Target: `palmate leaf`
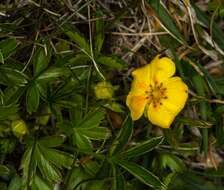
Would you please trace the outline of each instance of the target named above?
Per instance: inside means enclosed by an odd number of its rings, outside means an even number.
[[[6,176],[10,174],[10,170],[7,166],[0,164],[0,176]]]
[[[98,56],[96,60],[99,64],[107,66],[108,68],[121,70],[122,69],[126,68],[127,66],[124,61],[116,56]]]
[[[20,190],[22,186],[22,178],[20,178],[20,177],[16,175],[16,176],[13,177],[9,184],[8,189],[9,190]]]
[[[19,105],[13,104],[9,105],[0,105],[0,120],[5,120],[10,118],[11,117],[16,115],[19,109],[18,106]]]
[[[0,47],[1,53],[3,58],[6,59],[16,48],[18,44],[15,38],[10,38],[0,41]]]
[[[66,189],[69,190],[74,190],[76,186],[76,190],[80,190],[84,189],[87,190],[86,187],[86,183],[81,183],[81,182],[86,180],[90,178],[91,176],[87,173],[86,173],[82,167],[74,167],[71,171],[70,175],[66,183]]]
[[[60,168],[64,167],[70,169],[72,164],[74,160],[73,161],[73,156],[70,154],[65,152],[50,148],[47,148],[43,146],[40,146],[40,149],[42,153],[45,157],[48,160],[56,166]]]
[[[129,159],[131,158],[140,156],[147,153],[148,152],[152,150],[158,146],[163,142],[164,138],[163,136],[159,136],[159,137],[150,138],[150,139],[140,143],[137,145],[121,153],[121,156],[124,160],[125,158]]]
[[[59,136],[50,136],[44,137],[37,141],[44,147],[50,148],[54,147],[57,147],[63,144],[65,140],[65,136],[61,136],[63,135]]]
[[[86,115],[85,117],[78,122],[76,123],[74,127],[77,128],[75,127],[82,128],[90,128],[99,126],[102,120],[103,118],[104,120],[105,114],[105,110],[103,109],[96,109],[91,111]]]
[[[88,42],[80,32],[75,28],[68,25],[63,25],[61,28],[64,33],[73,41],[79,46],[79,48],[89,55],[91,55],[90,47]]]
[[[80,134],[74,130],[73,139],[73,143],[76,144],[79,149],[87,151],[91,151],[92,149],[92,144],[89,138],[82,134]]]
[[[51,58],[51,49],[50,49],[48,44],[44,44],[45,48],[46,46],[45,50],[43,47],[38,47],[35,52],[33,58],[32,56],[33,68],[34,76],[37,76],[43,71],[47,68]]]
[[[122,150],[129,141],[132,136],[133,130],[133,123],[131,118],[129,117],[131,116],[127,116],[127,118],[125,120],[121,129],[116,137],[113,142],[110,149],[110,155],[114,155],[122,151]]]
[[[110,134],[110,132],[108,128],[104,127],[99,127],[100,124],[102,120],[105,116],[105,111],[102,109],[96,109],[96,110],[89,112],[74,128],[74,132],[94,140],[99,140],[107,138]]]
[[[53,188],[49,186],[46,182],[37,175],[35,175],[34,180],[31,187],[32,190],[52,190]]]
[[[0,76],[0,83],[11,87],[12,86],[24,86],[26,85],[28,81],[28,77],[25,74],[18,70],[14,68],[12,68],[8,66],[5,64],[6,65],[1,65],[0,68],[1,75]]]
[[[176,156],[172,154],[164,153],[163,153],[159,155],[159,159],[157,159],[161,162],[159,163],[160,167],[164,169],[169,168],[173,171],[180,172],[184,170],[185,168],[184,162],[179,158]]]
[[[121,173],[121,172],[118,167],[114,166],[113,167],[113,177],[114,175],[113,182],[113,190],[125,190],[125,181],[124,177]]]
[[[37,77],[37,81],[46,82],[53,80],[54,80],[59,77],[67,77],[71,75],[71,71],[68,68],[64,67],[53,67],[53,66],[49,68],[43,72]]]
[[[93,140],[101,140],[106,138],[109,137],[110,133],[109,129],[105,127],[97,127],[93,126],[95,127],[82,128],[78,127],[74,128],[76,134],[77,133],[81,134]]]
[[[72,68],[72,66],[77,66],[84,65],[88,64],[91,60],[90,57],[83,53],[79,53],[81,54],[76,54],[75,56],[68,60],[69,61],[65,64],[68,65]]]
[[[39,148],[39,144],[36,145],[35,154],[35,159],[37,160],[37,164],[38,168],[39,169],[41,173],[44,178],[51,182],[57,182],[61,181],[62,177],[61,172],[60,174],[59,168],[58,168],[51,163],[43,154],[40,147]]]
[[[17,104],[19,100],[24,93],[26,89],[25,87],[16,87],[18,86],[10,87],[11,86],[7,87],[4,91],[4,101],[6,105],[13,104]]]
[[[37,171],[40,172],[43,177],[49,182],[53,183],[61,181],[62,177],[62,175],[60,171],[62,168],[70,168],[73,162],[73,156],[70,154],[66,152],[59,150],[53,148],[53,147],[61,145],[62,142],[61,139],[57,138],[54,136],[52,137],[46,137],[39,140],[32,140],[29,142],[29,146],[27,147],[22,159],[21,167],[23,170],[23,176],[26,181],[27,184],[30,185],[32,184]],[[49,146],[46,146],[46,140],[48,139],[50,143]]]
[[[36,84],[37,83],[32,83],[27,90],[26,95],[26,108],[28,113],[31,113],[37,111],[38,107],[39,107],[40,95],[38,88]]]
[[[143,167],[135,163],[126,161],[124,160],[116,160],[116,163],[126,170],[142,182],[147,185],[157,190],[165,190],[166,188],[164,184],[159,180],[159,178],[149,171],[147,170]]]
[[[106,110],[97,108],[93,110],[88,113],[84,117],[74,121],[75,122],[71,122],[71,126],[73,127],[73,141],[77,146],[83,150],[90,150],[92,149],[92,145],[90,139],[95,140],[100,140],[105,139],[109,137],[110,133],[109,129],[105,127],[101,127],[99,126],[102,120],[104,119],[105,115],[105,111]]]
[[[28,185],[32,184],[33,178],[36,172],[37,164],[37,162],[35,156],[35,146],[36,146],[34,142],[33,143],[29,145],[26,149],[26,150],[23,155],[21,162],[21,169],[23,169],[23,177],[25,180],[27,185]]]

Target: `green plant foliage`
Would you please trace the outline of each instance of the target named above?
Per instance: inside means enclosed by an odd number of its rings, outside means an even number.
[[[85,0],[81,1],[63,0],[59,1],[35,0],[22,1],[2,0],[0,4],[0,190],[224,190],[224,167],[223,163],[224,133],[224,69],[223,65],[224,51],[224,7],[223,0],[198,1],[154,0],[124,0],[120,1],[108,0]],[[176,68],[175,76],[180,77],[188,87],[188,99],[185,106],[173,121],[170,128],[164,129],[152,124],[147,117],[147,112],[150,101],[150,97],[140,118],[133,122],[126,100],[132,86],[136,87],[135,98],[139,100],[134,107],[138,108],[145,97],[144,76],[138,78],[136,84],[133,79],[132,71],[149,63],[157,55],[172,58]],[[177,105],[168,98],[166,106],[171,114]],[[144,73],[154,77],[153,73]],[[161,120],[165,119],[157,113]],[[171,91],[177,92],[175,87]]]
[[[155,189],[165,189],[165,187],[163,183],[153,174],[141,166],[137,165],[137,164],[125,161],[118,161],[118,164],[133,175],[138,179],[147,185],[153,187]]]
[[[184,44],[186,44],[186,43],[183,36],[182,35],[179,31],[174,21],[170,16],[169,14],[161,3],[156,0],[148,0],[148,2],[155,11],[157,16],[158,16],[160,20],[164,25],[167,31],[168,30],[170,32],[171,36],[178,40],[180,42]]]
[[[157,146],[163,142],[163,137],[156,137],[154,138],[150,138],[150,139],[143,142],[142,142],[134,147],[131,148],[127,150],[121,154],[122,158],[126,158],[129,159],[135,157],[141,156],[141,155],[145,154],[150,151],[157,147]]]

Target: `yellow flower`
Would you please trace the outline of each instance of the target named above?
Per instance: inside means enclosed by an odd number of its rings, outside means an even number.
[[[172,77],[175,73],[175,65],[172,60],[166,57],[160,58],[158,54],[151,62],[151,63],[137,69],[132,72],[133,79],[131,90],[127,96],[126,103],[129,108],[131,112],[131,116],[133,120],[138,120],[142,115],[145,112],[151,122],[155,125],[165,128],[169,128],[176,116],[183,108],[185,104],[188,97],[188,88],[186,84],[182,81],[180,77]]]

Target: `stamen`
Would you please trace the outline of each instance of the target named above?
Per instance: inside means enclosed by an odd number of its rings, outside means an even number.
[[[159,86],[160,89],[163,85],[162,81]]]
[[[158,81],[155,81],[154,84],[155,85],[149,84],[149,89],[148,89],[144,92],[147,94],[146,99],[150,99],[150,101],[148,101],[148,104],[151,104],[152,102],[153,107],[156,108],[158,104],[159,105],[163,105],[163,103],[161,103],[162,98],[163,99],[167,99],[168,97],[166,96],[166,92],[167,88],[164,88],[163,83],[163,82],[158,83]]]

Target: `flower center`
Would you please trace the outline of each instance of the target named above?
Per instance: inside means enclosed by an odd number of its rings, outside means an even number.
[[[167,89],[164,87],[162,81],[161,83],[155,82],[154,86],[150,85],[149,88],[149,90],[145,92],[147,95],[147,97],[149,100],[148,104],[152,103],[153,105],[153,107],[157,107],[158,105],[162,105],[162,99],[167,99],[166,93]]]

